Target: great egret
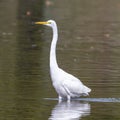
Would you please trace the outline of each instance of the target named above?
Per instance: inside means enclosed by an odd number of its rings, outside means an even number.
[[[77,97],[90,95],[88,94],[91,90],[91,89],[85,86],[79,79],[72,75],[66,72],[60,68],[59,67],[57,63],[56,56],[56,46],[58,38],[58,31],[56,22],[53,20],[49,20],[45,22],[35,22],[35,24],[41,24],[46,25],[52,28],[53,32],[53,38],[51,43],[50,56],[50,73],[53,85],[59,97],[59,101],[63,100],[61,99],[63,98],[67,98],[68,102],[69,100],[70,102],[71,98]]]

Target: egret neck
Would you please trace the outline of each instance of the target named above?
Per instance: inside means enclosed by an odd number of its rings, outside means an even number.
[[[56,58],[56,46],[58,38],[58,32],[56,22],[52,28],[53,28],[53,38],[51,43],[50,54],[50,70],[52,71],[53,70],[57,70],[58,68],[58,66]]]

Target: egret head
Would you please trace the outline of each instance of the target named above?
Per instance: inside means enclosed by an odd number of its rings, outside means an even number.
[[[54,20],[47,20],[49,21],[41,22],[35,22],[35,24],[40,24],[45,25],[51,27],[52,27],[56,24]]]

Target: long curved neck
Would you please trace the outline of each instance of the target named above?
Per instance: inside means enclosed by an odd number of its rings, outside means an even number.
[[[52,26],[53,32],[53,38],[51,43],[50,54],[50,67],[51,71],[53,68],[54,70],[58,68],[58,66],[56,58],[56,46],[58,38],[58,35],[57,26],[55,23],[53,27]]]

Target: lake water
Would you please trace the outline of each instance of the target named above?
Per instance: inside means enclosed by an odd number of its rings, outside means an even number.
[[[120,11],[120,1],[116,0],[90,0],[92,1],[86,0],[59,0],[61,1],[49,0],[42,1],[36,0],[29,1],[17,0],[8,0],[4,1],[0,0],[0,5],[0,119],[3,120],[74,120],[120,120]],[[57,58],[59,66],[63,69],[79,78],[86,85],[92,89],[90,96],[72,100],[69,104],[65,101],[58,103],[57,95],[52,85],[49,72],[49,52],[52,36],[52,32],[50,28],[43,26],[34,25],[33,22],[41,20],[41,21],[50,19],[53,19],[57,21],[59,32],[59,40],[57,46]]]

